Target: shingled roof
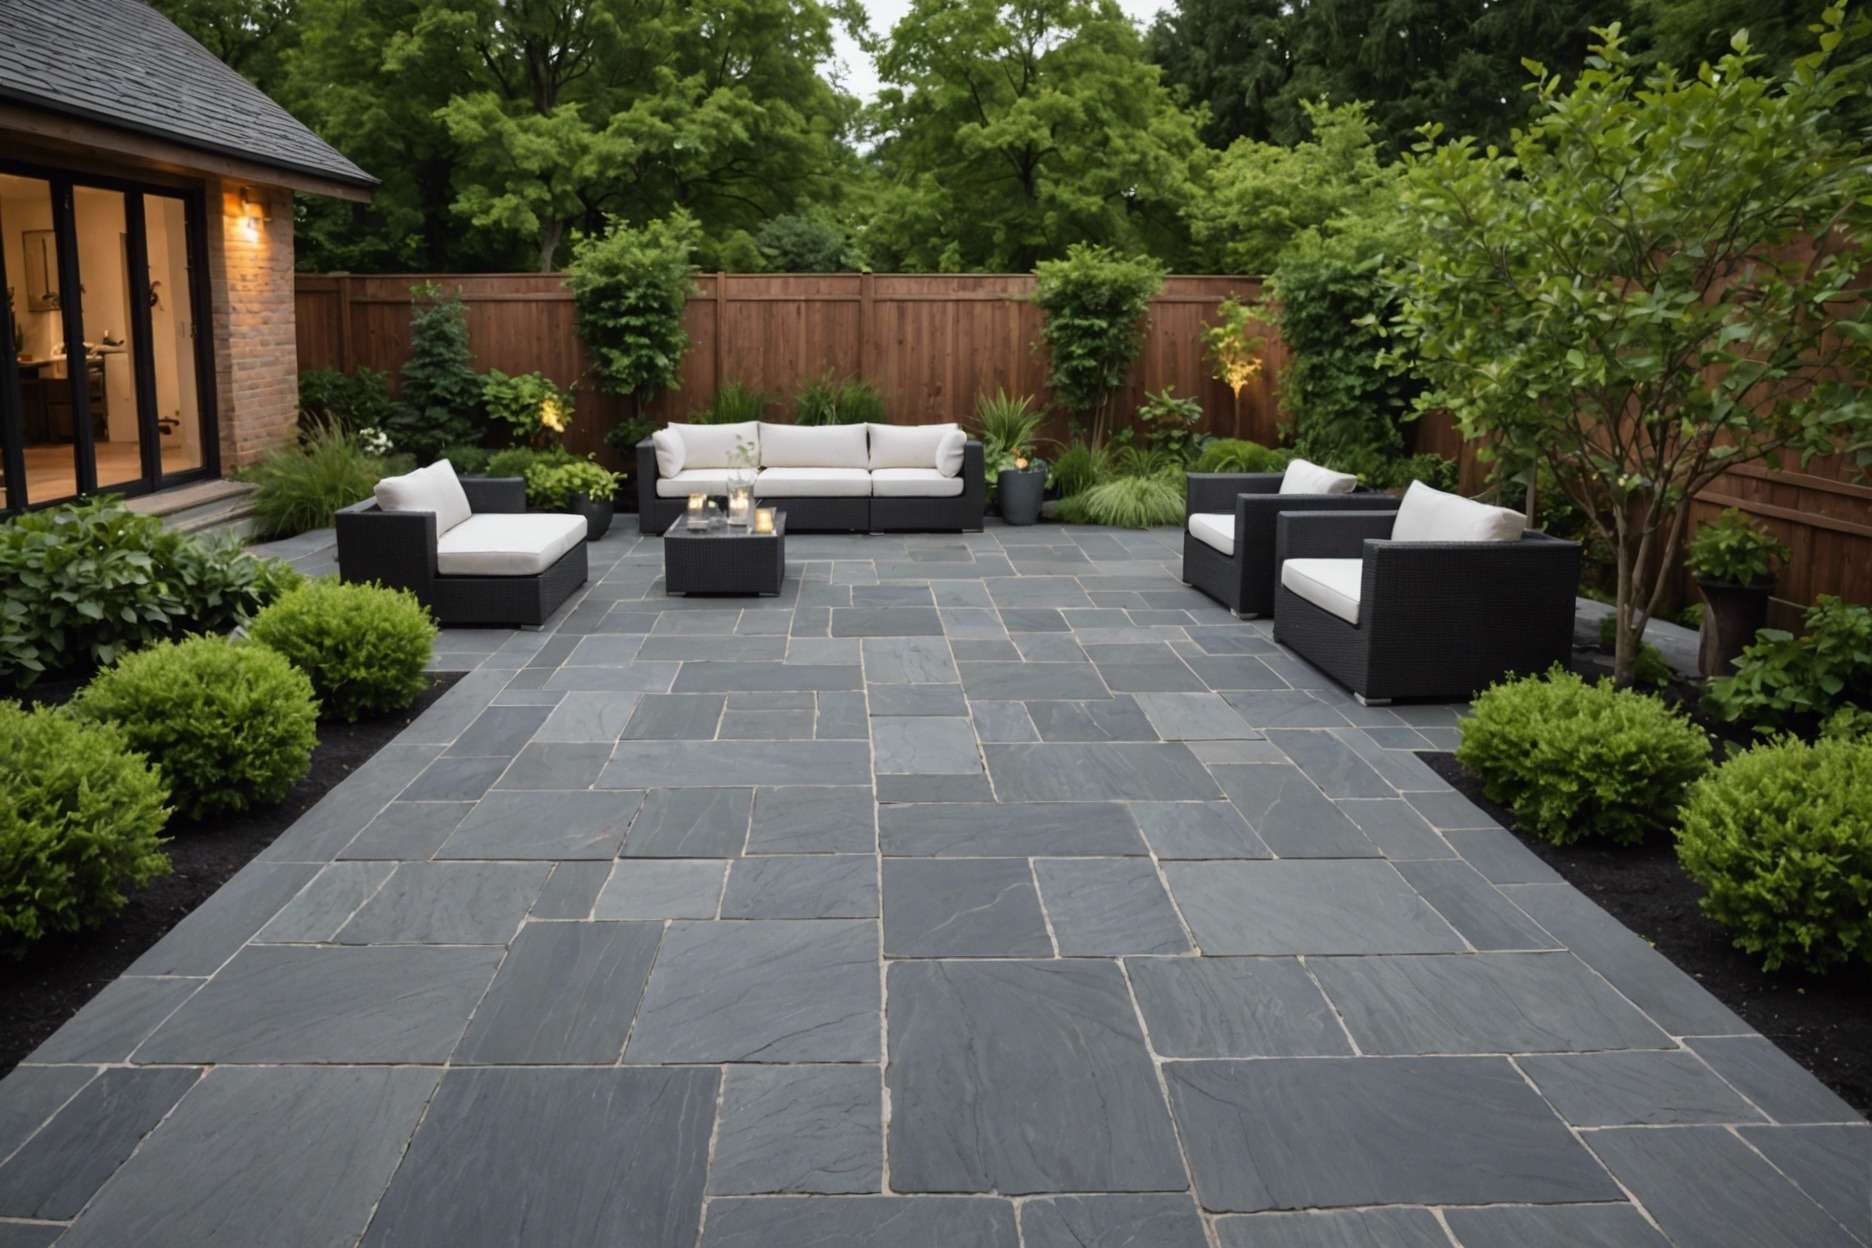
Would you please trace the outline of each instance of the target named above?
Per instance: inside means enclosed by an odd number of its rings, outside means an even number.
[[[377,181],[310,131],[273,100],[141,0],[0,0],[0,98],[280,169],[360,187],[374,187]]]

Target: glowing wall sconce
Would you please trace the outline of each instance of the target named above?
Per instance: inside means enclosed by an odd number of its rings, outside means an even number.
[[[270,204],[260,192],[251,187],[243,187],[240,192],[241,218],[250,232],[257,235],[266,223],[270,223],[272,219],[272,209]]]

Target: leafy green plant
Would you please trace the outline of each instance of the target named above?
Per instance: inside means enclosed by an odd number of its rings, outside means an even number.
[[[1184,513],[1184,485],[1180,474],[1158,473],[1150,475],[1119,476],[1097,483],[1079,493],[1061,499],[1058,505],[1058,518],[1069,523],[1098,524],[1129,528],[1145,528],[1181,524]]]
[[[1185,465],[1194,460],[1199,448],[1199,428],[1204,414],[1200,401],[1194,398],[1177,396],[1167,387],[1154,394],[1148,393],[1137,414],[1147,444],[1151,449],[1163,451]]]
[[[241,623],[302,580],[287,563],[245,554],[237,539],[207,540],[166,530],[157,518],[132,512],[109,496],[25,514],[0,524],[0,686],[25,686],[47,673],[80,674],[157,639],[190,631],[220,632]]]
[[[690,214],[681,210],[637,228],[611,217],[602,233],[576,237],[566,278],[572,293],[578,331],[592,358],[597,387],[602,393],[633,398],[646,405],[658,391],[678,387],[681,361],[691,341],[683,323],[687,301],[694,288],[692,257],[701,235],[700,226]]]
[[[426,669],[438,630],[428,610],[410,591],[322,578],[311,581],[257,614],[248,631],[253,641],[282,655],[307,677],[325,718],[352,721],[406,708],[430,686]]]
[[[1270,448],[1250,440],[1230,438],[1217,438],[1209,441],[1202,446],[1192,471],[1203,473],[1266,473],[1283,471],[1291,456],[1289,452],[1276,448]]]
[[[574,396],[540,373],[534,372],[509,377],[498,369],[490,369],[483,382],[482,398],[490,419],[506,428],[518,444],[547,445],[563,437],[570,428],[574,412]]]
[[[486,471],[491,453],[487,448],[469,445],[444,447],[439,453],[438,459],[447,459],[458,476],[482,475]]]
[[[1709,769],[1710,741],[1701,730],[1654,695],[1615,687],[1609,680],[1591,684],[1557,665],[1545,675],[1514,678],[1493,685],[1475,700],[1473,716],[1462,721],[1457,759],[1481,780],[1486,796],[1512,810],[1520,829],[1557,845],[1597,836],[1622,844],[1639,843],[1651,830],[1671,827],[1687,787]]]
[[[129,747],[149,757],[159,768],[178,812],[190,819],[279,801],[309,770],[318,710],[311,682],[282,655],[267,647],[200,635],[135,651],[99,673],[70,704],[70,711],[82,721],[115,725]]]
[[[629,416],[620,420],[606,431],[605,444],[623,455],[627,475],[635,470],[635,457],[637,445],[654,432],[657,426],[654,422],[641,416]]]
[[[622,475],[609,471],[590,459],[539,467],[529,475],[529,497],[537,493],[540,506],[555,510],[568,510],[577,496],[583,496],[596,502],[611,501],[624,479]]]
[[[1707,706],[1725,722],[1750,724],[1759,732],[1790,730],[1810,734],[1820,720],[1844,705],[1872,708],[1872,608],[1848,604],[1838,597],[1822,595],[1804,616],[1801,637],[1779,629],[1763,629],[1735,661],[1735,674],[1711,680],[1706,693]]]
[[[460,296],[434,283],[423,283],[412,288],[411,351],[400,371],[396,402],[377,424],[391,439],[394,447],[428,462],[445,446],[478,443],[485,423],[481,379],[473,367],[465,311]]]
[[[272,451],[237,474],[256,487],[252,500],[258,536],[279,539],[315,529],[332,527],[336,510],[370,498],[377,482],[386,474],[384,459],[363,449],[356,433],[333,421],[314,425],[295,442]]]
[[[1691,790],[1678,830],[1677,855],[1687,873],[1704,889],[1701,910],[1730,930],[1736,947],[1761,958],[1767,972],[1790,966],[1817,972],[1842,964],[1872,962],[1872,742],[1826,739],[1810,745],[1791,738],[1760,745],[1732,758]]]
[[[777,401],[774,395],[737,381],[730,381],[722,384],[708,405],[689,414],[690,421],[702,424],[730,424],[767,420]]]
[[[1056,490],[1062,499],[1079,495],[1109,473],[1109,458],[1106,450],[1094,448],[1082,441],[1074,441],[1056,456],[1050,467],[1049,486]]]
[[[1872,709],[1848,705],[1839,707],[1822,721],[1819,735],[1823,738],[1872,742]]]
[[[168,818],[167,791],[157,770],[142,756],[129,751],[115,728],[80,722],[53,708],[25,709],[9,700],[0,700],[0,845],[0,935],[6,944],[21,945],[51,934],[95,926],[124,907],[126,889],[137,888],[171,868],[159,837]]]
[[[553,469],[580,461],[572,452],[562,447],[555,446],[546,448],[515,447],[496,451],[487,458],[486,474],[491,477],[520,477],[525,479],[528,505],[536,508],[551,509],[544,492],[544,475]]]
[[[1218,305],[1216,322],[1204,326],[1201,333],[1205,354],[1210,363],[1212,376],[1228,385],[1237,401],[1244,386],[1262,371],[1267,338],[1252,329],[1258,320],[1256,307],[1230,295]]]
[[[993,395],[979,394],[975,406],[975,422],[977,434],[983,445],[985,475],[991,491],[1001,471],[1014,468],[1017,457],[1036,458],[1039,431],[1045,420],[1045,412],[1036,407],[1031,395],[1011,395],[998,387]]]
[[[394,402],[390,393],[388,375],[380,370],[361,367],[349,373],[333,369],[308,369],[298,374],[299,418],[302,429],[308,431],[334,422],[348,430],[382,427],[394,412]]]
[[[1760,526],[1750,521],[1736,508],[1727,508],[1716,520],[1703,523],[1696,528],[1689,541],[1686,565],[1698,579],[1724,584],[1753,586],[1771,581],[1774,563],[1790,558],[1790,550]]]
[[[858,377],[838,378],[828,374],[803,382],[794,399],[794,422],[801,425],[844,425],[864,423],[882,423],[887,419],[882,396],[870,382]]]
[[[1049,356],[1048,385],[1060,405],[1089,423],[1091,444],[1102,445],[1112,421],[1111,404],[1143,346],[1149,304],[1161,288],[1166,272],[1153,258],[1123,255],[1103,246],[1075,242],[1063,259],[1043,261],[1036,266],[1033,300],[1044,312],[1040,336]]]

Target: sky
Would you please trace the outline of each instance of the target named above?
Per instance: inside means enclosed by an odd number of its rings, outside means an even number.
[[[870,58],[841,31],[837,39],[837,60],[843,66],[845,87],[867,101],[874,99],[879,85],[875,70]],[[910,0],[864,0],[873,32],[885,36],[909,8]],[[1119,6],[1140,25],[1147,25],[1158,11],[1169,6],[1168,0],[1118,0]]]

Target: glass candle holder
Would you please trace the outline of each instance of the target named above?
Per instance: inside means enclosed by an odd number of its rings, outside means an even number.
[[[731,486],[727,498],[727,521],[730,525],[747,526],[750,522],[753,505],[752,486],[737,484]]]
[[[688,529],[705,529],[708,523],[707,509],[708,499],[705,493],[692,493],[687,496],[686,520]]]
[[[770,534],[774,533],[775,515],[775,509],[771,507],[758,507],[754,512],[753,531],[760,534]]]

